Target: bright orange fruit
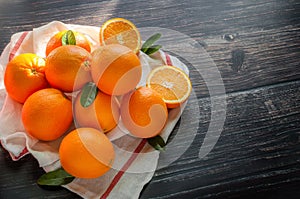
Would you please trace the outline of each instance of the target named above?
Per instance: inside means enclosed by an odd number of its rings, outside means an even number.
[[[48,56],[52,50],[53,50],[58,47],[62,46],[62,39],[63,35],[69,30],[64,30],[57,33],[51,37],[46,46],[46,56]],[[91,48],[90,43],[86,37],[86,36],[81,33],[80,33],[76,31],[72,31],[74,34],[76,41],[76,45],[81,47],[88,51],[89,52],[91,52]]]
[[[25,102],[22,109],[22,121],[26,131],[28,133],[32,136],[40,140],[47,141],[51,141],[56,139],[63,135],[67,131],[71,124],[73,120],[72,111],[72,102],[59,90],[52,88],[47,88],[38,91],[32,94]]]
[[[48,87],[47,81],[45,77],[45,60],[35,54],[29,53],[24,53],[26,54],[21,54],[13,58],[7,65],[5,71],[4,79],[4,83],[7,92],[10,97],[16,101],[20,103],[24,103],[27,98],[36,91]]]
[[[141,39],[140,34],[138,30],[134,24],[130,21],[126,19],[122,18],[112,18],[104,23],[101,27],[99,37],[100,35],[100,43],[101,45],[114,44],[120,44],[126,46],[132,50],[136,53],[140,50],[141,46]]]
[[[121,117],[124,125],[129,131],[133,135],[137,137],[144,138],[154,137],[160,133],[164,126],[167,120],[168,116],[168,112],[167,107],[160,94],[154,90],[148,87],[140,87],[134,91],[125,95],[122,100],[121,107]]]
[[[148,77],[146,82],[147,86],[153,89],[162,95],[163,99],[167,105],[168,108],[174,108],[179,106],[184,102],[187,100],[190,95],[192,89],[192,85],[190,80],[188,76],[180,69],[176,67],[172,66],[163,66],[155,68],[151,71]]]
[[[126,47],[119,44],[111,44],[109,45],[101,46],[92,53],[91,72],[93,81],[94,81],[100,90],[110,95],[122,95],[134,89],[140,81],[142,73],[142,69],[140,61],[137,55],[133,51]]]
[[[52,87],[59,89],[65,92],[71,92],[77,90],[81,88],[88,82],[92,81],[90,70],[90,66],[89,61],[91,57],[90,53],[84,49],[78,46],[72,45],[64,45],[66,46],[61,46],[55,49],[50,53],[46,59],[46,65],[45,70],[46,78]]]
[[[64,137],[60,145],[59,151],[60,161],[62,166],[67,172],[73,176],[80,178],[95,178],[99,177],[108,171],[109,171],[113,163],[115,156],[114,149],[112,144],[108,138],[104,134],[97,130],[92,128],[79,128],[74,130]]]
[[[92,104],[87,107],[82,107],[80,100],[83,93],[78,94],[75,100],[74,107],[74,116],[76,123],[81,127],[90,127],[95,128],[103,132],[107,132],[113,129],[117,124],[119,120],[120,113],[119,112],[119,104],[116,97],[108,95],[100,91],[98,91],[97,95]]]

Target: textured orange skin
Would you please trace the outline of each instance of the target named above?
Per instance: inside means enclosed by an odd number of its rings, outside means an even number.
[[[46,78],[51,86],[55,88],[59,89],[65,92],[70,92],[75,91],[81,88],[88,82],[92,81],[90,72],[89,61],[91,57],[90,53],[84,49],[78,46],[70,45],[61,46],[53,50],[48,56],[46,60],[46,64],[45,71]]]
[[[63,168],[70,174],[76,177],[81,178],[95,178],[99,177],[105,173],[110,170],[115,157],[114,149],[112,144],[109,140],[104,134],[97,130],[92,128],[78,128],[69,133],[62,141],[59,149],[60,161]]]
[[[147,87],[141,87],[131,93],[126,94],[123,98],[121,105],[121,116],[124,126],[129,130],[131,134],[137,137],[144,138],[154,137],[160,133],[166,122],[168,117],[168,112],[167,107],[162,98],[161,95],[152,89]],[[150,112],[155,106],[157,111]]]
[[[116,98],[113,96],[108,95],[100,91],[98,91],[97,95],[93,103],[87,107],[83,107],[80,103],[81,92],[77,97],[76,96],[74,107],[74,117],[76,121],[76,125],[77,124],[81,127],[90,127],[98,129],[98,130],[106,133],[107,132],[113,129],[117,124],[119,120],[120,115],[119,108],[119,104]]]
[[[72,104],[70,100],[66,98],[64,94],[60,91],[56,89],[52,88],[47,88],[38,91],[31,95],[26,101],[23,106],[22,111],[22,121],[26,131],[28,133],[32,136],[40,140],[49,141],[56,140],[66,132],[70,126],[73,120],[72,111]]]
[[[134,89],[139,82],[142,74],[142,70],[140,61],[137,55],[127,47],[117,44],[112,44],[110,45],[102,46],[97,49],[92,53],[91,72],[93,80],[101,91],[110,95],[122,95]]]
[[[24,54],[21,54],[15,57],[7,64],[4,77],[4,84],[9,96],[16,101],[20,103],[24,103],[27,98],[36,91],[48,87],[47,81],[45,77],[45,63],[44,59],[34,54],[28,53]]]
[[[48,56],[52,50],[53,50],[58,47],[62,46],[62,36],[68,31],[66,30],[62,31],[61,31],[52,36],[48,42],[46,48],[46,56]],[[75,36],[76,41],[76,45],[81,47],[88,51],[89,52],[91,52],[91,48],[90,43],[84,35],[75,31],[73,31],[73,32]]]

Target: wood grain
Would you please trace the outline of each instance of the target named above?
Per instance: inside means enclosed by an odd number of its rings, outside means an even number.
[[[59,20],[66,23],[100,26],[103,21],[112,17],[125,17],[135,22],[138,27],[163,27],[178,31],[191,37],[203,45],[217,66],[222,76],[227,92],[234,92],[277,83],[300,79],[300,72],[298,58],[300,54],[300,46],[299,37],[300,25],[300,15],[298,11],[300,7],[300,2],[292,1],[266,0],[260,3],[253,1],[233,1],[229,2],[219,0],[211,1],[207,0],[178,2],[173,0],[155,3],[143,0],[138,3],[132,0],[126,1],[106,1],[102,2],[92,1],[79,1],[75,4],[71,1],[29,1],[32,3],[25,3],[19,0],[1,2],[0,11],[0,22],[1,28],[0,49],[4,48],[13,33],[24,30],[30,30],[54,20]],[[232,52],[236,49],[242,49],[245,53],[244,65],[237,71],[232,69]],[[222,37],[226,34],[238,35],[233,41],[228,41]],[[205,90],[204,86],[199,90]],[[140,8],[144,9],[143,13]]]
[[[266,87],[247,91],[240,93],[228,94],[227,99],[228,105],[226,121],[224,129],[218,142],[211,153],[203,159],[199,159],[198,153],[210,121],[209,112],[202,112],[197,136],[188,151],[179,159],[168,167],[157,171],[155,176],[145,189],[141,198],[181,198],[185,197],[192,198],[213,198],[217,197],[224,198],[237,196],[242,197],[250,196],[256,192],[269,192],[270,196],[277,198],[272,192],[276,189],[283,188],[288,185],[293,186],[299,185],[300,181],[300,169],[299,165],[300,159],[300,136],[299,132],[300,128],[300,81],[290,83],[286,83],[275,86]],[[209,110],[210,107],[208,98],[197,99],[201,110]],[[193,106],[188,106],[186,110],[186,116],[193,108]],[[185,126],[187,133],[189,130],[189,124],[180,124]],[[187,139],[180,145],[184,145],[188,143]],[[262,196],[264,193],[256,193]],[[158,187],[164,187],[162,190]]]
[[[131,0],[125,1],[115,0],[107,1],[87,0],[71,1],[55,0],[51,1],[21,0],[0,1],[0,51],[9,43],[11,35],[19,31],[30,30],[55,20],[69,23],[98,26],[108,18],[123,17],[133,21],[139,27],[160,27],[180,32],[194,40],[209,54],[210,60],[195,56],[196,52],[191,50],[190,57],[179,57],[189,66],[195,95],[191,98],[185,112],[185,116],[175,128],[170,140],[174,140],[180,128],[185,128],[190,137],[177,143],[178,150],[183,150],[192,138],[192,143],[180,158],[170,165],[157,171],[150,183],[146,186],[141,194],[141,198],[290,198],[297,198],[300,193],[300,128],[300,69],[299,65],[300,49],[300,2],[296,0],[268,0],[258,1],[236,0],[232,1],[214,0],[193,0],[181,1],[171,0],[161,1]],[[44,190],[34,183],[43,172],[32,157],[28,156],[17,162],[11,161],[7,153],[0,148],[0,198],[80,198],[74,194],[62,188],[55,190]],[[198,159],[199,149],[205,136],[211,118],[211,97],[221,96],[209,96],[207,85],[198,70],[208,66],[211,59],[222,76],[226,91],[227,107],[226,120],[222,134],[213,150],[203,159]],[[169,38],[174,44],[181,38]],[[200,115],[195,115],[195,107],[199,107]],[[228,39],[228,35],[232,35],[233,39]],[[196,124],[197,130],[193,130]]]

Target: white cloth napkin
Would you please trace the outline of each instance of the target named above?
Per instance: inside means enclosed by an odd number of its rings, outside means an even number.
[[[21,115],[22,105],[14,101],[7,96],[3,81],[4,74],[7,63],[16,55],[24,53],[34,53],[45,58],[45,48],[47,42],[53,34],[59,31],[67,29],[75,30],[87,35],[92,44],[92,49],[96,49],[99,44],[98,36],[99,32],[99,27],[66,24],[55,21],[30,31],[20,32],[12,35],[11,40],[2,53],[0,59],[0,140],[2,145],[8,152],[12,159],[16,161],[25,155],[30,154],[35,157],[41,167],[47,172],[60,167],[58,150],[61,139],[49,142],[45,142],[39,141],[27,134],[24,129],[21,119]],[[72,182],[64,187],[79,195],[84,198],[111,198],[115,199],[120,198],[124,199],[129,198],[138,198],[143,187],[152,177],[156,168],[159,156],[159,152],[155,150],[149,145],[145,139],[135,138],[129,135],[127,130],[120,121],[118,126],[109,133],[107,135],[114,145],[116,155],[115,162],[112,169],[101,177],[94,179],[81,179],[77,178]],[[175,57],[168,55],[160,50],[156,55],[151,58],[141,52],[139,56],[142,64],[143,72],[141,81],[138,85],[144,85],[148,73],[155,67],[165,64],[173,65],[181,68],[188,74],[188,68]],[[161,134],[166,141],[172,131],[182,112],[184,105],[180,108],[169,110],[169,117],[166,125]]]

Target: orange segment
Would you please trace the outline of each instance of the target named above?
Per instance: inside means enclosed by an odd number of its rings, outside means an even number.
[[[191,84],[189,77],[180,69],[176,67],[172,66],[163,66],[155,68],[151,71],[148,77],[146,82],[147,86],[155,90],[162,95],[163,98],[168,108],[173,108],[177,107],[181,104],[187,100],[191,92],[192,87]]]
[[[121,18],[114,18],[107,21],[101,26],[100,31],[99,38],[100,36],[100,43],[101,45],[114,44],[120,44],[126,46],[132,50],[136,53],[140,50],[141,45],[141,41],[140,34],[138,30],[134,24],[128,20]]]

